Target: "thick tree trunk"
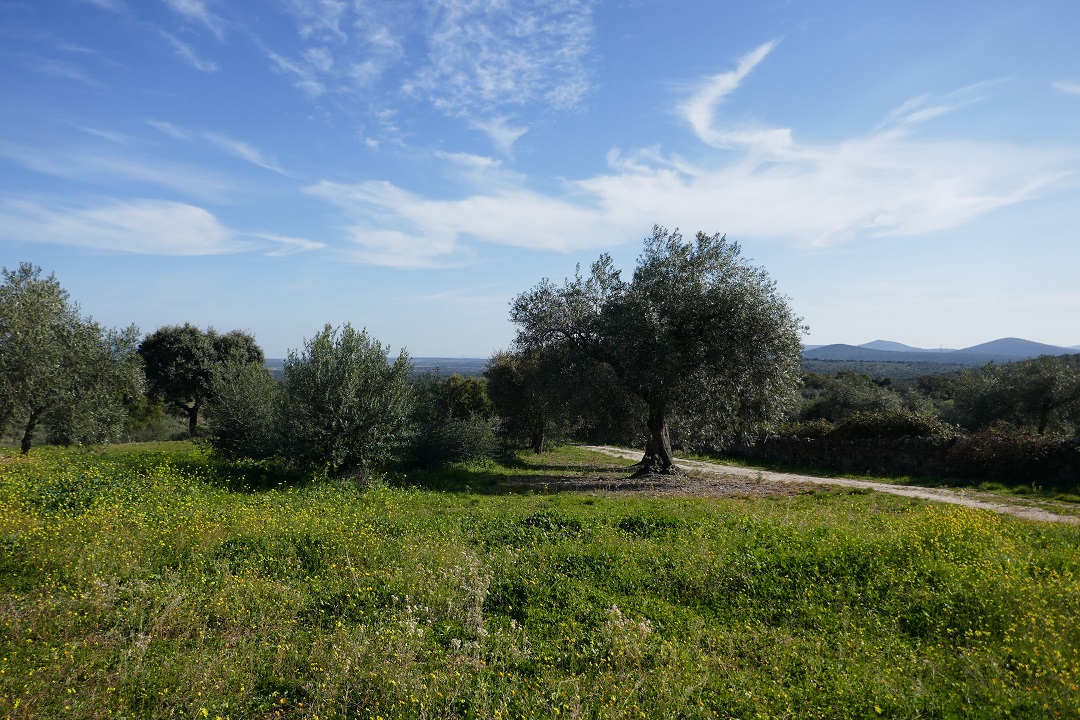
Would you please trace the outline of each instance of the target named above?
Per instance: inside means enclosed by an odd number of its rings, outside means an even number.
[[[35,429],[43,411],[41,408],[37,410],[32,411],[28,420],[21,443],[21,455],[27,455],[31,447]]]
[[[200,404],[197,400],[192,406],[185,408],[187,409],[189,426],[189,435],[194,438],[196,434],[197,429],[198,411],[199,413]]]
[[[541,422],[534,428],[531,439],[531,442],[534,453],[539,454],[543,452],[545,440],[545,423]]]
[[[648,422],[649,436],[646,446],[645,454],[641,461],[637,464],[640,469],[636,472],[635,476],[654,474],[678,474],[678,469],[674,463],[666,414],[663,408],[655,407],[650,410]]]

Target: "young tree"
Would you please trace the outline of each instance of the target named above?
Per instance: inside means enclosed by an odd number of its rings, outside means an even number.
[[[306,341],[303,352],[290,351],[285,362],[281,424],[284,444],[294,460],[310,467],[326,467],[332,475],[341,476],[367,469],[389,459],[407,438],[412,396],[409,380],[412,365],[403,350],[394,363],[388,362],[386,350],[379,342],[346,324],[339,330],[328,325],[312,339]]]
[[[631,282],[624,282],[607,254],[594,263],[588,279],[578,273],[560,288],[546,280],[513,301],[510,319],[518,325],[516,343],[523,351],[561,345],[608,366],[627,390],[642,400],[647,408],[648,439],[641,472],[675,473],[668,422],[676,409],[689,410],[713,427],[718,438],[753,432],[781,419],[793,400],[799,380],[802,326],[765,271],[745,263],[738,245],[717,234],[698,233],[693,241],[686,243],[680,233],[655,226],[652,237],[647,238]]]
[[[64,441],[103,441],[116,436],[123,425],[123,400],[141,392],[141,367],[133,348],[139,332],[133,326],[120,332],[103,330],[96,322],[81,317],[77,304],[69,302],[69,296],[53,275],[42,277],[40,267],[25,262],[12,272],[3,267],[0,287],[0,424],[5,426],[13,420],[23,423],[22,453],[29,452],[38,423],[47,420],[55,436]]]
[[[213,396],[215,368],[227,362],[249,363],[261,366],[264,361],[263,352],[250,334],[236,330],[221,335],[211,328],[205,332],[191,324],[163,326],[145,338],[137,349],[145,364],[146,380],[150,393],[168,403],[174,412],[188,419],[189,433],[195,436],[200,410]]]

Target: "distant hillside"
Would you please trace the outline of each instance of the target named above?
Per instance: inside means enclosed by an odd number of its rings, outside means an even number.
[[[895,383],[906,384],[921,376],[948,374],[968,369],[972,365],[950,364],[938,361],[934,362],[883,361],[816,360],[804,358],[801,366],[808,371],[831,376],[842,370],[864,374],[875,378],[880,377],[891,378]]]
[[[1003,338],[963,349],[957,352],[983,354],[1004,355],[1030,357],[1037,357],[1041,355],[1058,355],[1069,354],[1073,349],[1039,343],[1017,338]]]
[[[897,342],[882,340],[874,340],[874,341],[862,344],[856,347],[874,350],[897,352],[918,352],[923,349],[910,346]]]
[[[972,347],[951,351],[930,351],[926,350],[904,351],[875,349],[870,347],[841,344],[828,345],[805,351],[803,357],[810,360],[833,360],[895,362],[933,362],[967,366],[980,366],[989,362],[1007,362],[1032,358],[1042,355],[1059,355],[1070,354],[1073,349],[1048,345],[1015,338],[1004,338]],[[892,344],[887,341],[874,341],[880,343]]]

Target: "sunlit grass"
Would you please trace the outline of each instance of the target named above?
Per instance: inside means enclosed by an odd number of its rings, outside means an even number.
[[[0,464],[0,717],[319,717],[833,717],[1075,716],[1080,709],[1080,529],[1017,521],[983,512],[875,494],[828,493],[755,499],[697,499],[554,492],[558,478],[624,475],[612,460],[575,448],[366,483],[274,481],[273,469],[218,464],[184,443],[97,453],[50,450]]]

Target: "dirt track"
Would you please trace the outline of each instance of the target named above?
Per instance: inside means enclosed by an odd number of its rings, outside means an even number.
[[[1013,503],[997,495],[969,491],[919,487],[837,478],[829,478],[799,475],[697,461],[678,460],[678,467],[698,473],[722,477],[725,483],[706,483],[701,489],[703,495],[733,494],[720,492],[709,492],[709,486],[732,483],[737,489],[751,483],[760,488],[761,484],[774,484],[783,487],[811,484],[862,488],[890,494],[961,505],[968,507],[987,510],[1029,520],[1074,524],[1080,524],[1080,517],[1055,513],[1036,507]],[[636,460],[641,458],[641,452],[606,446],[586,446],[590,449],[616,457]],[[683,494],[693,493],[693,485],[676,481],[671,488]]]

